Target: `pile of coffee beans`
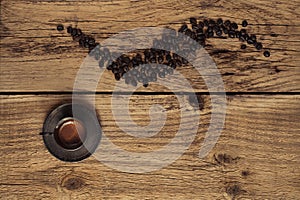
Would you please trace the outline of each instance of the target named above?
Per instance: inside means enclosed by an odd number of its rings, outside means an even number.
[[[187,24],[183,24],[178,31],[183,33],[200,43],[201,45],[205,46],[206,39],[215,37],[236,38],[243,42],[248,43],[246,44],[252,45],[258,50],[262,50],[263,46],[261,42],[258,41],[256,35],[252,34],[248,34],[245,28],[248,26],[248,22],[245,19],[242,23],[242,27],[239,31],[239,27],[236,22],[232,22],[229,20],[224,21],[220,18],[216,20],[212,19],[205,19],[202,21],[198,21],[193,16],[190,20],[191,28],[189,28]],[[270,52],[265,50],[264,55],[266,57],[270,57]],[[246,49],[248,45],[242,44],[240,49]]]
[[[81,29],[77,28],[73,28],[72,26],[68,26],[67,29],[67,33],[69,33],[72,37],[74,41],[78,42],[80,47],[83,47],[89,49],[89,52],[95,48],[100,43],[96,43],[95,38],[86,34],[83,33]],[[60,25],[57,26],[57,30],[60,31],[64,30],[64,26],[60,24]]]
[[[130,53],[130,56],[124,54],[118,57],[114,56],[109,50],[108,48],[100,48],[100,44],[95,41],[95,38],[82,32],[81,29],[70,26],[67,27],[67,32],[72,36],[73,40],[78,42],[81,47],[89,49],[90,56],[93,56],[99,63],[100,68],[104,67],[108,70],[112,71],[116,80],[125,79],[125,83],[135,86],[140,82],[146,88],[150,82],[155,82],[159,76],[159,78],[163,78],[173,73],[175,68],[188,64],[186,58],[186,54],[192,51],[188,48],[192,46],[186,45],[187,49],[182,46],[175,46],[178,44],[174,40],[180,33],[190,37],[192,39],[201,45],[205,47],[207,39],[216,37],[231,38],[236,38],[245,43],[241,45],[241,49],[246,49],[247,45],[252,45],[258,50],[262,50],[263,46],[261,42],[258,41],[256,35],[249,35],[245,28],[249,23],[245,20],[241,23],[243,28],[239,29],[238,24],[229,20],[224,21],[220,18],[216,20],[212,19],[204,19],[202,22],[193,17],[189,19],[190,25],[185,23],[179,28],[178,32],[174,31],[176,35],[170,36],[163,34],[160,39],[153,40],[153,44],[154,48],[139,50]],[[174,53],[159,48],[167,45],[172,46],[177,52],[181,52],[182,57]],[[58,31],[64,31],[64,26],[60,24],[56,27]],[[263,54],[266,58],[270,56],[270,52],[265,50]]]

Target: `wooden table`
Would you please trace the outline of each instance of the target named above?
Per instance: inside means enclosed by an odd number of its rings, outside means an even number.
[[[0,195],[1,199],[298,199],[300,195],[300,137],[300,38],[299,1],[254,0],[242,1],[209,0],[205,1],[193,0],[184,1],[174,0],[156,1],[113,0],[109,1],[58,0],[54,1],[42,0],[1,0],[1,76],[0,81],[1,103],[0,128],[1,132]],[[61,161],[52,156],[45,147],[39,133],[46,115],[56,106],[71,100],[73,86],[77,71],[87,54],[86,49],[80,49],[65,32],[61,33],[55,30],[57,24],[76,25],[86,32],[94,36],[100,42],[112,35],[130,29],[148,26],[177,28],[193,16],[201,18],[220,18],[241,22],[244,18],[249,21],[249,32],[254,33],[271,52],[271,57],[267,58],[252,48],[241,50],[239,40],[230,40],[212,39],[208,41],[207,51],[213,58],[223,78],[227,95],[227,111],[225,125],[217,144],[206,158],[199,160],[198,153],[210,122],[211,110],[210,96],[202,78],[189,68],[179,69],[194,87],[201,102],[201,120],[196,138],[186,152],[173,163],[157,171],[141,174],[121,172],[110,168],[98,161],[92,156],[80,162],[70,163]],[[131,97],[131,115],[134,121],[143,126],[150,122],[148,112],[151,104],[158,103],[165,108],[168,118],[165,126],[158,135],[148,139],[137,139],[122,132],[113,119],[110,104],[112,86],[115,82],[111,73],[107,73],[97,89],[96,106],[104,132],[117,145],[126,150],[136,152],[149,152],[162,147],[170,142],[177,130],[180,119],[178,102],[173,94],[163,88],[153,84],[146,88],[141,87],[138,93]]]

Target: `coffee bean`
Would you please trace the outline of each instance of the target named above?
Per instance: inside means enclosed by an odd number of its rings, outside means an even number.
[[[169,62],[172,58],[170,54],[166,55],[166,60]]]
[[[234,30],[230,30],[228,33],[229,37],[231,38],[235,38],[235,34],[236,35]]]
[[[265,57],[270,57],[270,52],[268,51],[266,51],[263,53]]]
[[[217,32],[216,30],[216,35],[218,36],[222,36],[222,30],[218,30]]]
[[[263,47],[262,43],[258,42],[259,43],[256,43],[255,47],[257,50],[261,50]]]
[[[64,30],[64,26],[62,24],[58,24],[60,25],[57,25],[57,30],[59,31],[63,31]]]
[[[236,38],[239,38],[240,39],[242,34],[241,33],[240,31],[236,31],[235,34],[236,34]]]
[[[204,24],[201,20],[198,24],[200,29],[203,29],[205,25]]]
[[[212,26],[213,26],[217,23],[212,19],[209,20],[209,25]]]
[[[68,26],[67,29],[67,33],[69,33],[69,35],[72,31],[74,29],[70,26]]]
[[[256,41],[257,39],[256,35],[252,35],[254,34],[250,35],[250,38],[252,41]]]
[[[248,24],[247,20],[243,20],[242,23],[242,27],[247,27],[248,25]]]
[[[179,32],[183,33],[184,32],[188,29],[188,26],[185,24],[183,24],[178,31]]]
[[[241,49],[246,49],[248,47],[244,44],[242,44],[241,47]]]
[[[197,25],[197,21],[196,18],[192,17],[190,19],[190,23],[193,25]]]
[[[209,25],[209,21],[206,19],[203,21],[204,25],[208,27]]]
[[[233,22],[234,23],[231,23],[230,27],[235,30],[239,28],[238,27],[237,23]]]
[[[73,28],[71,32],[71,36],[74,36],[72,37],[76,36],[77,32],[77,29],[75,28]]]
[[[148,83],[144,83],[143,85],[144,87],[148,87],[150,85]]]
[[[119,73],[115,73],[114,76],[115,76],[115,80],[119,81],[121,77]]]
[[[250,37],[247,41],[248,44],[254,44],[254,42]]]
[[[231,24],[230,20],[226,20],[224,23],[225,26],[229,27]]]
[[[220,17],[217,21],[217,23],[219,26],[223,25],[223,21]]]

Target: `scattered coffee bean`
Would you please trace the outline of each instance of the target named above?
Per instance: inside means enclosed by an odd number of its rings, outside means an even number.
[[[265,57],[270,57],[270,52],[268,51],[264,51],[264,53],[263,53]]]
[[[197,25],[197,21],[196,18],[192,17],[190,19],[190,23],[193,25]]]
[[[59,31],[63,31],[64,30],[64,26],[62,24],[58,24],[60,25],[57,25],[57,30]]]
[[[243,20],[242,25],[242,27],[247,27],[248,25],[248,24],[247,20]]]
[[[263,47],[262,43],[258,42],[259,43],[256,43],[255,47],[257,50],[261,50]]]
[[[241,47],[241,49],[246,49],[248,47],[244,44],[242,44]]]
[[[69,33],[69,35],[72,31],[74,29],[70,26],[68,26],[67,29],[67,33]]]

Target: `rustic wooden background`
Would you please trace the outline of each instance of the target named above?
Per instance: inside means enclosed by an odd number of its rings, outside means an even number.
[[[1,21],[0,25],[1,41],[1,58],[0,99],[1,103],[0,128],[1,133],[0,192],[1,199],[299,199],[300,193],[300,122],[300,13],[300,2],[296,0],[285,1],[269,0],[208,0],[204,1],[154,0],[147,1],[123,0],[88,1],[78,0],[1,0]],[[202,18],[221,18],[241,22],[244,18],[249,21],[249,31],[255,34],[271,50],[271,58],[266,58],[251,47],[241,52],[238,40],[211,39],[207,50],[215,61],[222,75],[228,97],[228,108],[225,127],[216,146],[204,160],[198,159],[198,152],[208,126],[211,112],[210,98],[203,80],[189,68],[181,69],[196,90],[200,100],[201,122],[199,126],[197,137],[188,150],[175,162],[159,171],[143,174],[131,174],[117,171],[109,168],[92,157],[77,163],[68,163],[57,160],[46,149],[39,133],[47,113],[57,105],[70,101],[74,80],[80,65],[87,54],[86,50],[79,48],[66,33],[56,32],[57,23],[76,25],[100,41],[121,31],[146,26],[170,27],[177,28],[191,16]],[[161,147],[169,142],[176,132],[179,122],[179,106],[175,96],[153,83],[147,88],[140,88],[141,93],[131,96],[131,116],[139,125],[146,125],[149,121],[148,111],[153,102],[162,104],[168,115],[166,125],[158,135],[148,140],[132,138],[121,131],[113,120],[110,103],[113,81],[112,74],[107,73],[97,89],[96,104],[103,129],[114,143],[127,150],[137,152],[148,152]]]

